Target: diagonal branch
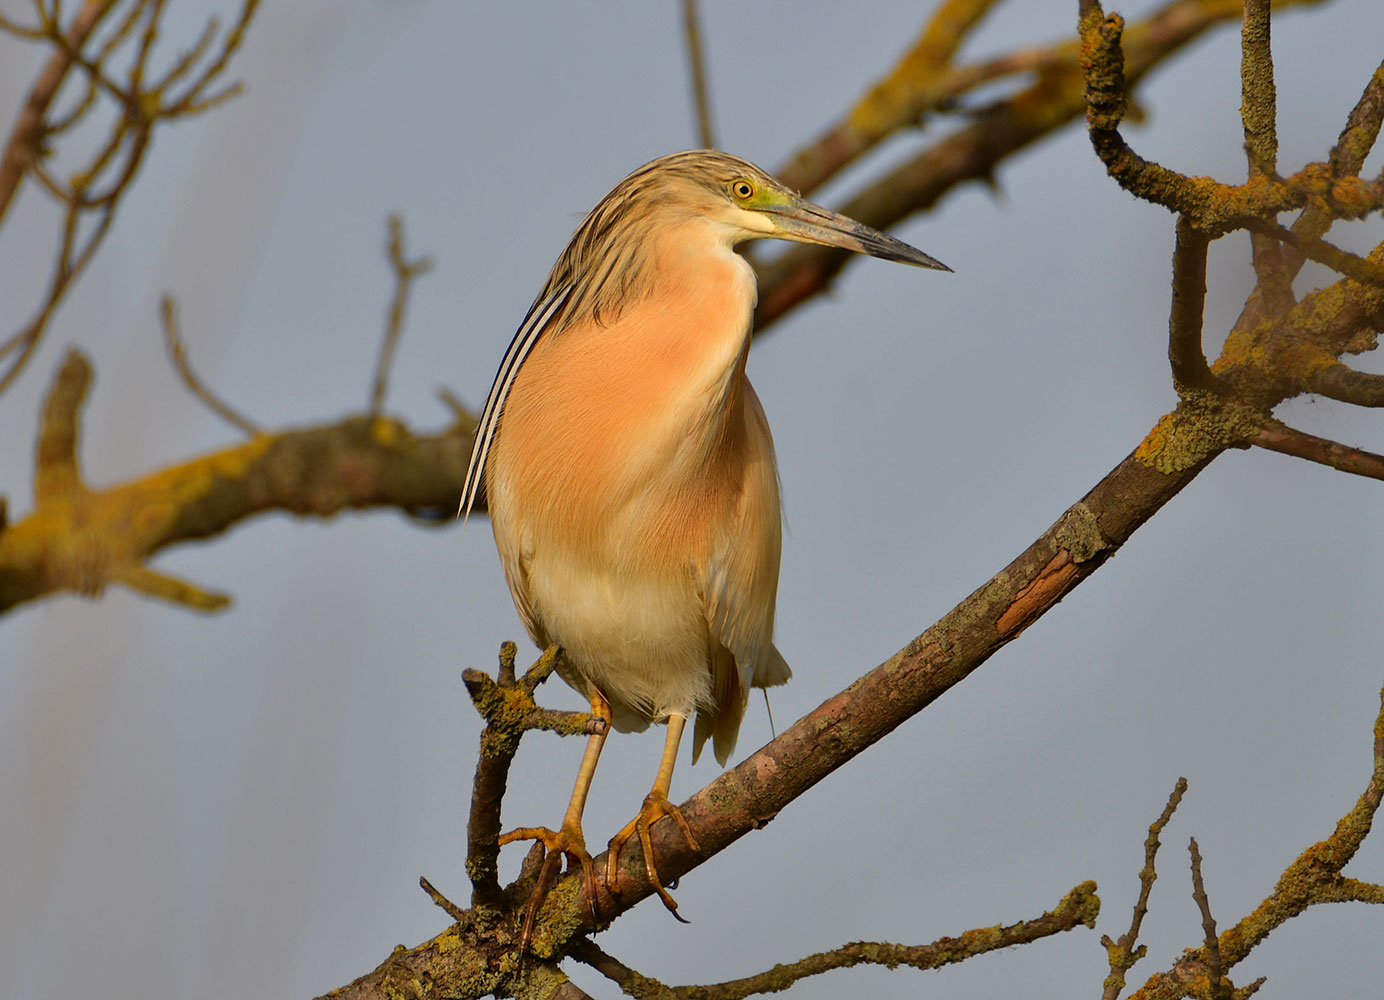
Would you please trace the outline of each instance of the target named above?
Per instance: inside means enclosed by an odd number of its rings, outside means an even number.
[[[52,102],[73,64],[73,53],[80,51],[92,33],[116,5],[106,0],[86,0],[65,36],[67,45],[56,48],[26,97],[23,107],[0,156],[0,221],[4,217],[26,169],[40,158],[45,130],[45,117]]]
[[[258,425],[225,402],[210,389],[193,370],[187,356],[186,344],[179,327],[177,313],[177,302],[171,295],[165,294],[161,299],[160,315],[165,334],[165,346],[177,373],[190,392],[220,418],[251,438],[263,433]]]
[[[845,202],[839,210],[875,228],[888,229],[908,217],[933,206],[954,187],[968,180],[990,181],[1001,161],[1075,120],[1087,111],[1084,82],[1073,51],[1073,58],[1060,63],[1029,86],[975,114],[969,124],[937,141]],[[1238,0],[1176,0],[1124,32],[1121,78],[1130,88],[1170,56],[1210,28],[1239,14]],[[797,245],[759,268],[759,300],[755,315],[756,334],[761,333],[793,308],[825,291],[854,254],[832,248]],[[793,180],[795,167],[788,167],[785,182],[802,186],[801,178]],[[1307,195],[1295,192],[1282,196],[1299,204]]]
[[[1251,439],[1251,443],[1261,448],[1304,459],[1349,473],[1365,477],[1384,480],[1384,456],[1351,447],[1292,428],[1278,421],[1271,421],[1262,427]]]
[[[1211,444],[1198,460],[1161,472],[1136,454],[1128,457],[1001,572],[895,655],[808,714],[738,766],[724,773],[679,807],[701,849],[693,851],[671,820],[657,822],[651,832],[661,877],[676,880],[750,832],[771,821],[784,806],[937,699],[1054,606],[1117,551],[1132,533],[1194,478],[1228,443]],[[580,873],[568,873],[550,891],[534,929],[531,952],[539,968],[557,959],[579,938],[607,924],[656,890],[646,879],[640,852],[630,847],[610,882],[597,885],[594,900],[583,900]],[[474,925],[455,925],[438,937],[391,956],[391,969],[416,981],[468,982],[467,995],[515,991],[512,932],[499,936]],[[377,969],[333,994],[339,1000],[383,996],[389,988]],[[595,858],[596,871],[605,868],[607,858]],[[477,967],[491,970],[478,979]]]

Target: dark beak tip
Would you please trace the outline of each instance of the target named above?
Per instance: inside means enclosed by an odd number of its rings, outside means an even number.
[[[953,269],[940,261],[918,251],[918,257],[899,258],[900,262],[907,263],[920,268],[935,270],[951,273],[955,273]]]

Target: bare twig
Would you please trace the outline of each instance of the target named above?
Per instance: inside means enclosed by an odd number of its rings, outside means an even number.
[[[714,134],[699,21],[697,0],[682,0],[683,28],[691,79],[693,99],[697,120],[697,139],[700,146],[707,149],[717,148]]]
[[[1116,942],[1107,935],[1102,936],[1101,945],[1106,948],[1111,974],[1106,980],[1102,1000],[1115,1000],[1124,987],[1127,973],[1147,952],[1146,946],[1137,943],[1143,920],[1147,913],[1150,895],[1157,876],[1155,863],[1162,832],[1178,807],[1187,788],[1187,779],[1179,777],[1168,801],[1160,815],[1150,826],[1145,843],[1145,863],[1139,874],[1140,890],[1134,909],[1129,929]]]
[[[1303,432],[1275,420],[1264,425],[1250,441],[1256,446],[1329,466],[1338,470],[1365,477],[1384,480],[1384,455],[1361,450]]]
[[[44,119],[73,62],[71,52],[80,51],[92,33],[116,5],[105,0],[86,0],[65,36],[66,44],[54,52],[30,90],[0,158],[0,219],[4,218],[11,200],[28,166],[42,156],[44,135],[47,130]],[[47,33],[25,33],[28,38]]]
[[[273,510],[325,517],[347,510],[382,506],[416,515],[435,510],[453,510],[472,443],[471,431],[456,425],[434,436],[415,435],[400,422],[352,416],[336,424],[286,431],[274,431],[103,490],[82,488],[79,505],[68,501],[70,490],[49,496],[44,489],[57,466],[45,458],[54,441],[73,441],[90,373],[89,363],[74,351],[55,377],[40,433],[40,452],[36,482],[40,488],[35,509],[0,533],[0,614],[24,602],[60,591],[95,593],[108,583],[127,582],[124,577],[167,546],[217,535],[247,517]]]
[[[414,280],[432,269],[433,261],[427,256],[410,259],[405,255],[403,225],[400,215],[392,214],[388,217],[388,234],[386,252],[395,281],[394,291],[388,312],[386,326],[373,378],[368,415],[373,418],[381,412],[387,391],[387,382],[397,344],[402,331],[407,301]]]
[[[27,364],[59,306],[106,237],[119,204],[143,162],[156,125],[205,110],[236,91],[233,86],[211,96],[206,90],[221,77],[258,5],[258,0],[244,0],[235,26],[223,35],[221,50],[198,71],[196,63],[209,51],[216,26],[214,18],[190,50],[180,55],[160,80],[148,82],[148,69],[157,41],[166,0],[133,0],[111,33],[90,56],[83,48],[100,20],[120,6],[119,0],[88,0],[69,30],[61,27],[57,6],[37,5],[41,38],[56,49],[32,91],[0,162],[0,219],[26,169],[34,174],[62,207],[63,217],[57,261],[43,297],[29,322],[0,344],[0,357],[8,360],[0,376],[0,392],[12,384]],[[65,184],[40,167],[39,159],[48,153],[44,142],[90,116],[99,92],[115,104],[109,130],[82,167]],[[50,106],[69,69],[76,66],[87,75],[87,90],[71,111],[48,120]],[[122,48],[133,48],[124,82],[114,79],[107,67]],[[181,95],[170,94],[174,84],[187,83]]]
[[[1204,934],[1204,948],[1206,953],[1210,996],[1212,1000],[1227,1000],[1229,986],[1223,979],[1223,971],[1215,920],[1211,912],[1202,874],[1202,859],[1194,836],[1189,842],[1189,849],[1194,899],[1201,915]]]
[[[1339,873],[1353,859],[1369,833],[1384,794],[1384,690],[1380,690],[1381,707],[1373,726],[1372,765],[1368,782],[1353,808],[1338,822],[1331,836],[1306,848],[1282,874],[1273,891],[1252,913],[1215,937],[1215,960],[1226,974],[1248,956],[1271,932],[1313,905],[1352,901],[1384,904],[1384,887],[1346,878]],[[1199,948],[1189,950],[1170,970],[1157,973],[1147,980],[1136,996],[1154,998],[1201,995],[1194,987],[1211,976],[1213,957],[1209,942],[1214,932],[1214,923],[1208,931],[1203,910],[1205,943]],[[1249,996],[1263,983],[1262,978],[1229,994],[1237,998]]]
[[[161,299],[160,315],[165,335],[165,346],[172,362],[181,379],[192,394],[218,416],[248,436],[254,437],[262,433],[261,428],[221,399],[196,375],[187,357],[186,345],[178,326],[176,299],[166,293]]]
[[[1241,83],[1242,93],[1241,112],[1250,176],[1273,169],[1277,161],[1276,96],[1271,47],[1270,0],[1244,0],[1244,12],[1241,36]]]
[[[1288,244],[1305,256],[1359,282],[1384,286],[1384,261],[1362,257],[1341,249],[1322,239],[1298,233],[1269,220],[1245,219],[1243,225],[1252,232]]]
[[[460,923],[469,919],[465,911],[435,888],[431,882],[425,877],[420,876],[419,885],[430,897],[434,903],[456,921]]]

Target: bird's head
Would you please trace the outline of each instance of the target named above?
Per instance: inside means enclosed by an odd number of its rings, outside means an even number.
[[[824,245],[921,267],[949,271],[947,266],[908,244],[850,218],[807,201],[749,161],[719,151],[695,150],[668,155],[643,166],[622,183],[645,197],[639,199],[660,213],[684,214],[689,221],[697,216],[725,228],[732,242],[757,238],[773,238]]]

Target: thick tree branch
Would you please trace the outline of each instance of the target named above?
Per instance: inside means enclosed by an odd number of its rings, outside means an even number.
[[[36,509],[0,533],[0,614],[20,604],[64,589],[94,595],[111,583],[127,583],[153,554],[171,545],[213,536],[248,517],[274,510],[326,518],[348,509],[391,507],[429,521],[451,519],[472,441],[471,430],[457,426],[433,436],[417,436],[399,421],[386,418],[351,417],[333,425],[268,433],[106,490],[92,490],[82,484],[75,459],[80,410],[90,379],[90,366],[80,354],[70,351],[48,394],[36,452]]]
[[[779,737],[680,805],[702,851],[694,853],[670,820],[657,823],[651,831],[662,877],[678,879],[741,837],[769,822],[791,801],[937,699],[1045,613],[1117,551],[1129,536],[1227,446],[1212,440],[1198,461],[1163,473],[1137,454],[1129,456],[1005,569],[894,656],[794,724]],[[412,981],[447,981],[463,997],[516,988],[515,932],[504,922],[478,916],[415,948],[395,953],[388,964],[334,994],[343,998],[381,997],[400,983],[403,968]],[[580,873],[564,875],[549,893],[534,931],[531,949],[540,964],[557,959],[577,938],[606,925],[655,890],[646,880],[640,852],[627,847],[613,884],[598,886],[594,907],[582,897]],[[596,870],[604,870],[605,855],[596,859]]]

